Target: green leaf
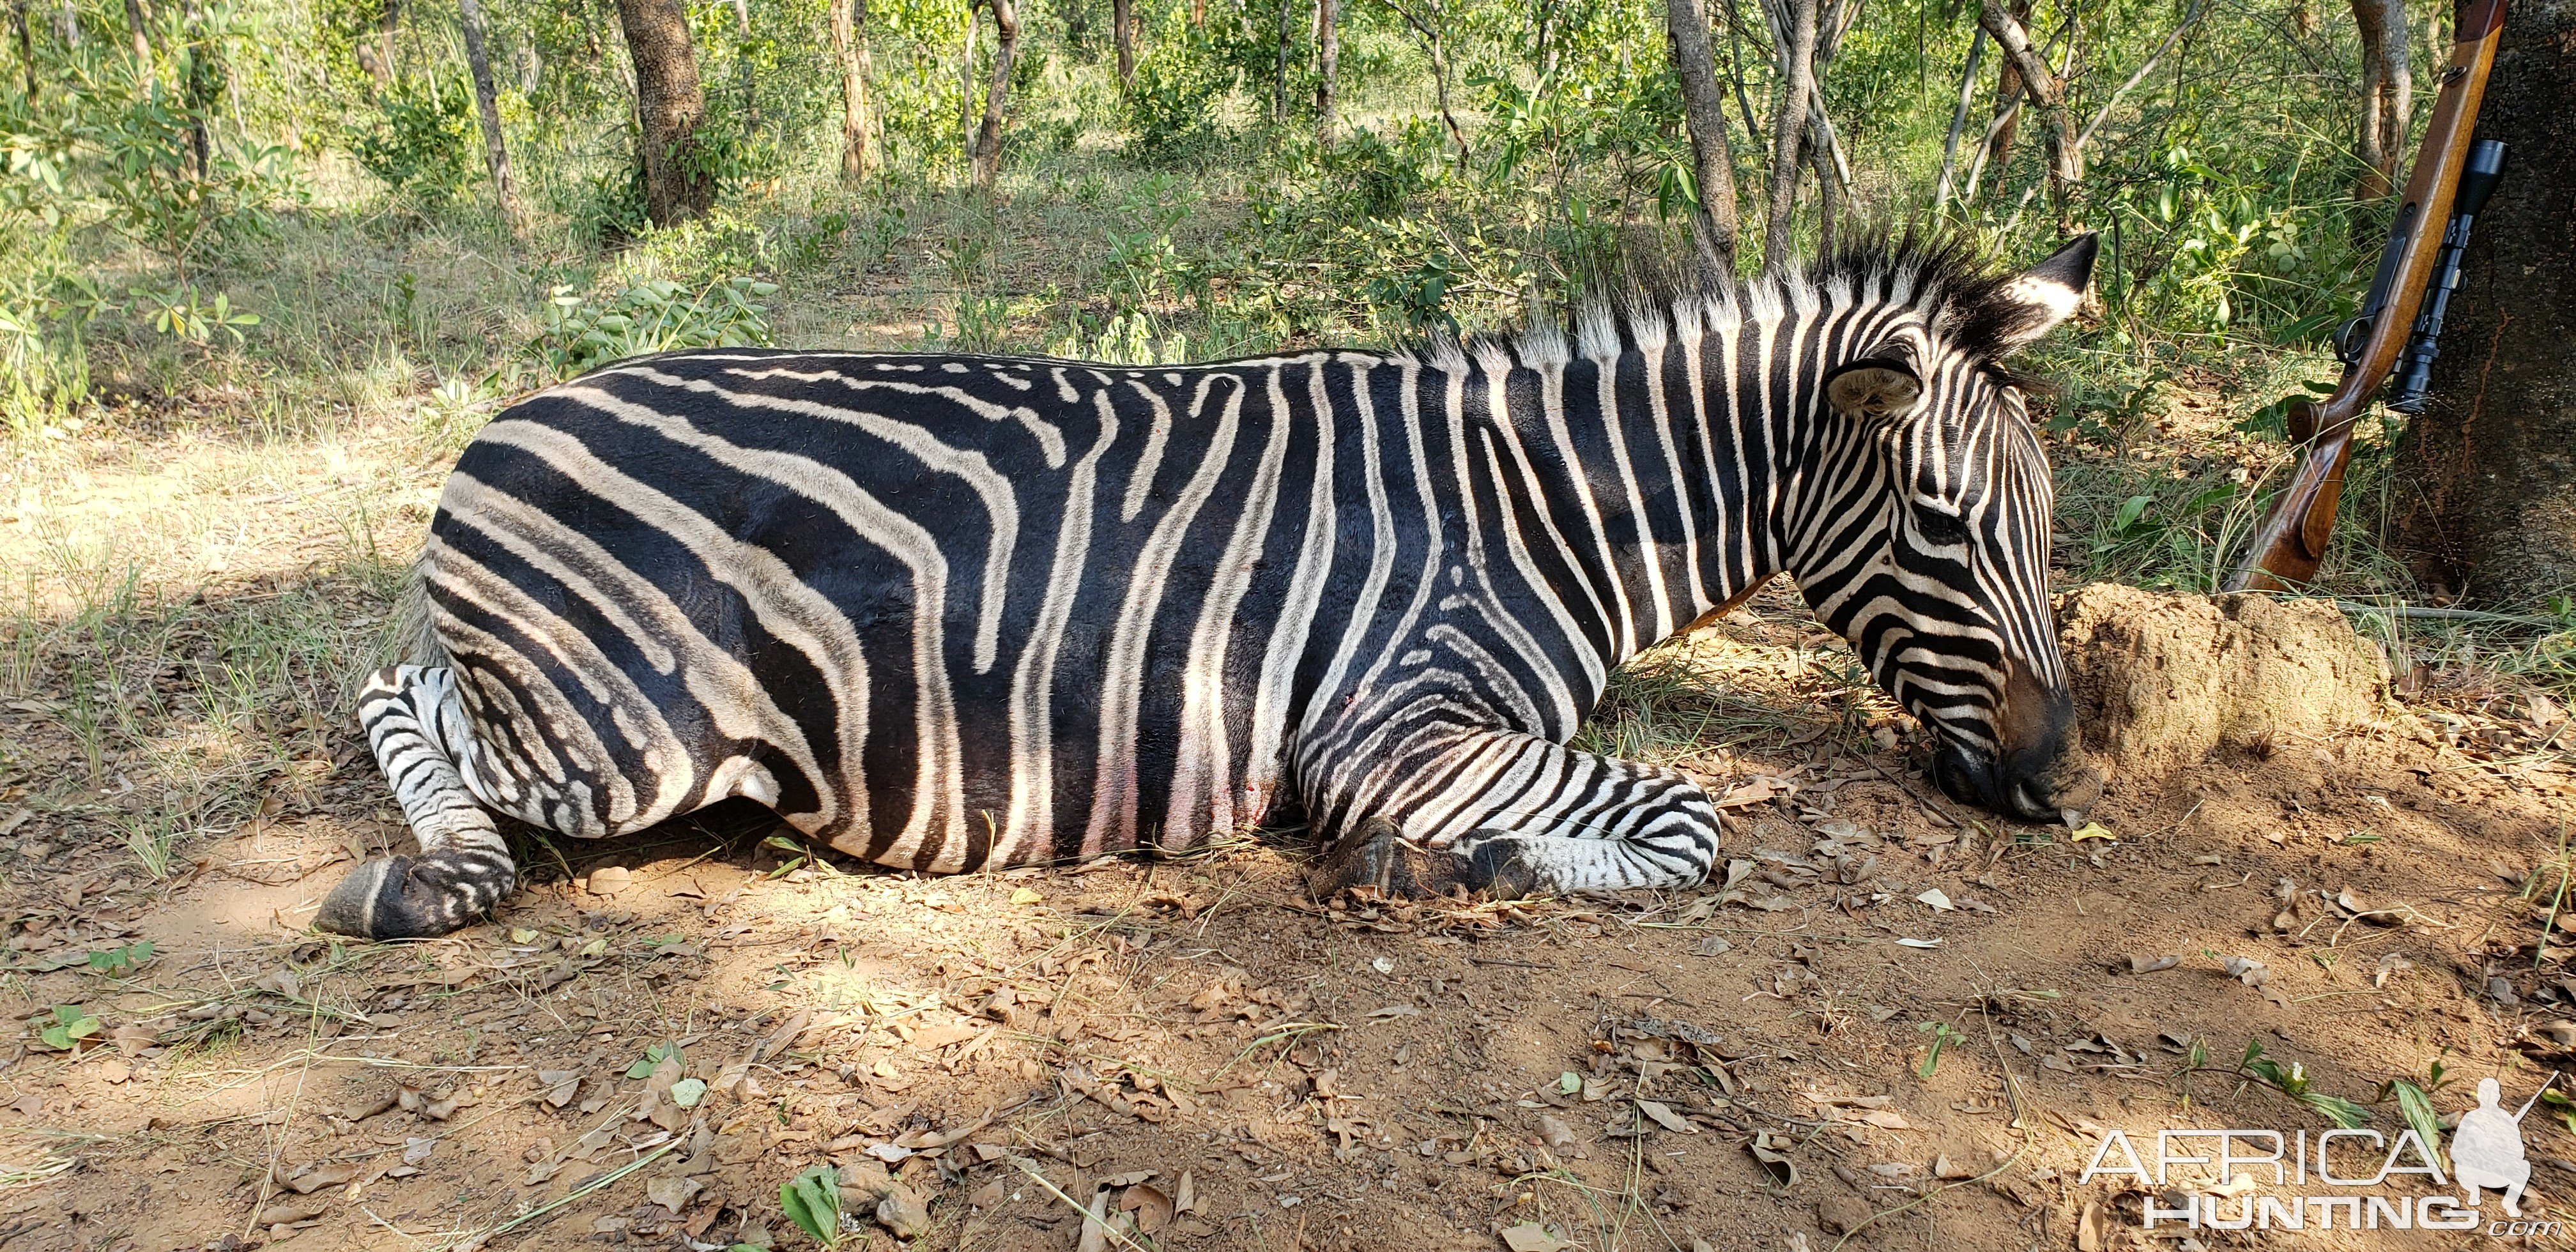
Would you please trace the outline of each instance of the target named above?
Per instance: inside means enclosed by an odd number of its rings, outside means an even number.
[[[2393,1079],[2390,1083],[2404,1121],[2416,1134],[2434,1158],[2435,1164],[2447,1171],[2450,1165],[2440,1152],[2442,1139],[2438,1113],[2433,1107],[2428,1094],[2411,1081],[2404,1079]]]
[[[837,1244],[840,1221],[838,1173],[832,1166],[818,1165],[799,1174],[782,1186],[780,1194],[781,1207],[788,1219],[800,1229],[829,1248]]]
[[[1560,1076],[1557,1083],[1557,1089],[1560,1094],[1572,1095],[1580,1091],[1582,1083],[1579,1074],[1573,1071],[1563,1071]]]
[[[2125,531],[2135,524],[2154,502],[2152,496],[2142,494],[2127,498],[2120,506],[2114,517],[2113,528],[2118,531]]]

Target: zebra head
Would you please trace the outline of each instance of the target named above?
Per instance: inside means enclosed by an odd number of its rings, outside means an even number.
[[[1895,278],[1890,301],[1857,310],[1842,350],[1826,354],[1817,421],[1824,427],[1825,479],[1839,484],[1838,526],[1813,528],[1797,575],[1818,616],[1851,642],[1877,681],[1940,738],[1933,775],[1950,797],[2028,820],[2076,820],[2099,798],[2103,783],[2081,752],[2046,584],[2053,497],[2050,469],[2028,416],[2024,391],[2002,364],[2007,354],[2041,337],[2073,312],[2088,282],[2098,242],[2088,233],[2019,276],[1971,276],[1936,255],[1915,276]]]

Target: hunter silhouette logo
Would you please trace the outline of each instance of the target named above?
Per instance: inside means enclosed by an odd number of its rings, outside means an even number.
[[[2517,1111],[2509,1115],[2499,1106],[2501,1087],[2495,1078],[2484,1078],[2478,1084],[2479,1105],[2463,1114],[2455,1127],[2450,1144],[2454,1178],[2462,1189],[2462,1207],[2476,1208],[2482,1187],[2502,1190],[2502,1206],[2514,1219],[2523,1216],[2519,1202],[2531,1174],[2521,1134],[2521,1120],[2540,1097],[2539,1091]],[[2556,1079],[2555,1073],[2541,1086],[2544,1092]]]

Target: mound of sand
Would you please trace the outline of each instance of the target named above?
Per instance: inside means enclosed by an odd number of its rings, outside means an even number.
[[[2222,749],[2260,749],[2373,721],[2389,676],[2380,651],[2357,636],[2341,612],[2329,604],[2246,594],[2207,596],[2158,593],[2112,584],[2093,584],[2059,596],[2055,608],[2084,743],[2122,776],[2136,780],[2161,777],[2204,760]]]

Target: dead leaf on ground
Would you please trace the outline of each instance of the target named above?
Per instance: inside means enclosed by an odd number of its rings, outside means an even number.
[[[2140,974],[2164,971],[2178,967],[2182,961],[2182,957],[2178,955],[2168,955],[2151,958],[2137,955],[2132,955],[2127,958],[2129,973]]]
[[[1557,1252],[1571,1245],[1553,1231],[1535,1222],[1524,1222],[1501,1230],[1500,1236],[1508,1252]]]

